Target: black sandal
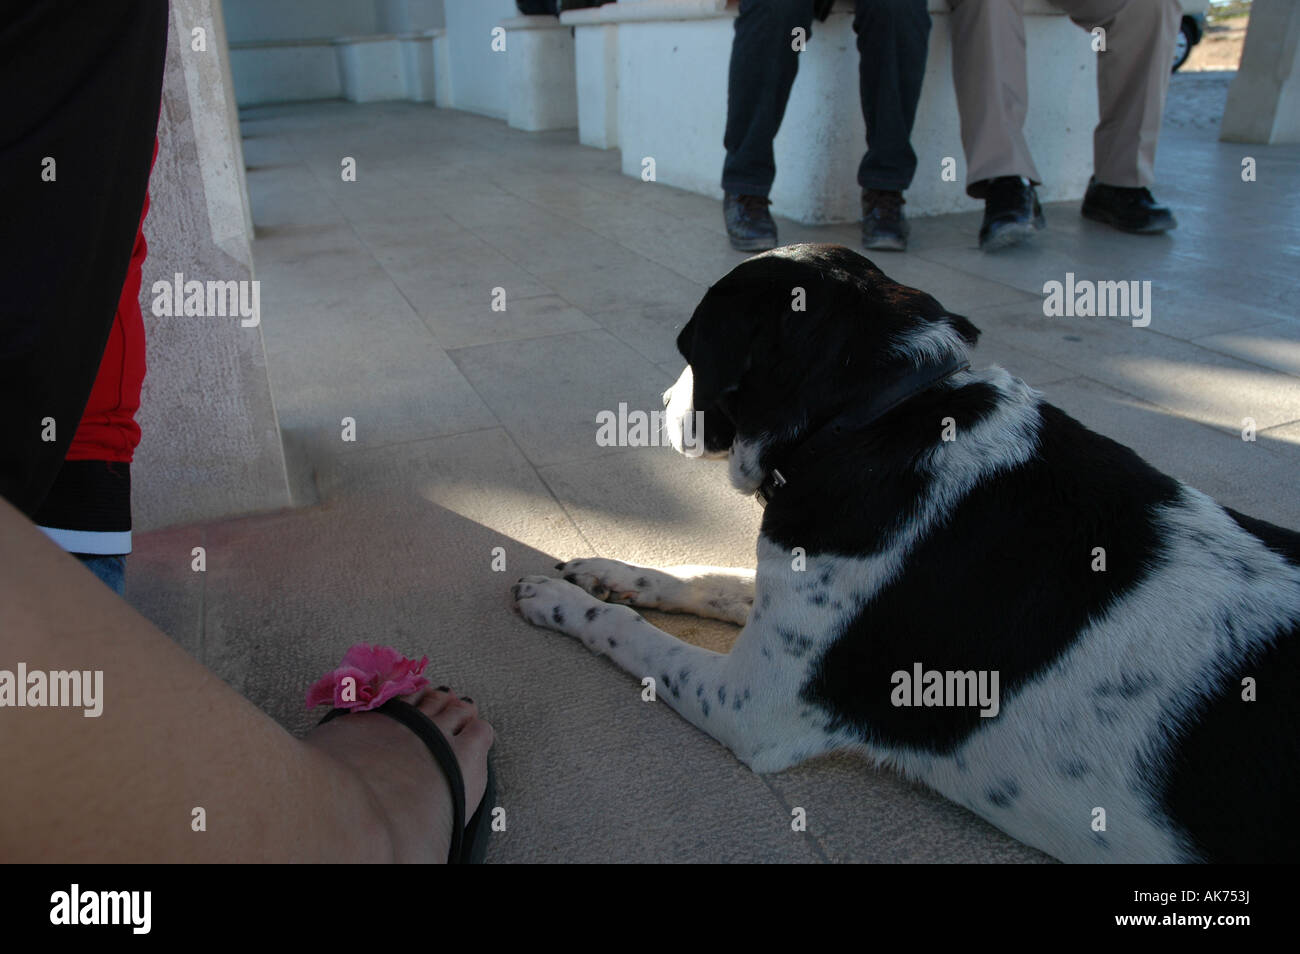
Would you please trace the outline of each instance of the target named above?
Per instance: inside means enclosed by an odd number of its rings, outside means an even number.
[[[495,798],[495,784],[494,773],[489,762],[485,792],[479,807],[466,824],[466,803],[464,781],[456,756],[449,743],[433,721],[418,708],[398,698],[392,698],[378,708],[369,711],[383,713],[412,730],[424,742],[447,780],[453,798],[453,827],[448,860],[449,864],[483,864],[488,841],[489,827],[487,810]],[[340,715],[352,714],[353,710],[336,708],[325,715],[319,724],[323,724]]]

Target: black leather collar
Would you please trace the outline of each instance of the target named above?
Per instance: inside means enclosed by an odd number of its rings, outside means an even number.
[[[784,450],[779,462],[771,467],[755,495],[765,507],[780,488],[790,483],[807,464],[830,445],[840,440],[846,435],[864,430],[894,409],[969,367],[969,361],[964,358],[954,357],[940,365],[923,365],[884,387],[870,400],[842,411],[814,429],[799,443]]]

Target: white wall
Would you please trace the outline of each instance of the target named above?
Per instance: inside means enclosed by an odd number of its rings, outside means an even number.
[[[519,15],[515,0],[444,0],[452,85],[452,103],[455,108],[504,119],[508,116],[508,62],[506,52],[493,52],[491,30],[503,20]]]
[[[225,21],[231,46],[230,57],[236,99],[240,106],[344,98],[356,101],[394,99],[433,100],[432,41],[425,37],[429,50],[414,49],[412,41],[334,43],[339,39],[418,33],[443,26],[443,0],[226,0]]]
[[[442,0],[375,0],[378,8],[378,24],[381,32],[396,33],[417,32],[444,26],[443,5]]]
[[[225,0],[225,19],[229,41],[234,44],[257,41],[319,39],[372,34],[414,32],[443,26],[443,0]]]
[[[233,44],[258,41],[318,39],[383,32],[378,29],[378,13],[375,0],[224,0],[224,12],[229,42]]]

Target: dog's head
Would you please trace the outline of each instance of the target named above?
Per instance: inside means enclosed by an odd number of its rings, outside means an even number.
[[[892,281],[868,259],[840,245],[805,244],[784,247],[749,258],[711,286],[677,339],[677,347],[689,365],[664,397],[670,439],[677,450],[697,456],[730,456],[732,482],[743,491],[754,491],[765,475],[764,458],[777,447],[787,444],[852,401],[865,400],[917,368],[965,355],[980,333],[965,317],[950,313],[930,295]]]

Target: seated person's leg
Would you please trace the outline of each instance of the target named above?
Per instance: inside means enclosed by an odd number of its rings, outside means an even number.
[[[105,862],[446,860],[451,837],[451,794],[446,779],[417,735],[380,714],[362,713],[335,720],[297,740],[111,593],[8,504],[0,499],[0,654],[11,673],[21,661],[29,672],[103,672],[93,701],[82,696],[79,707],[5,703],[0,757],[7,770],[0,791],[0,856],[13,861]],[[469,812],[476,808],[487,784],[486,756],[494,736],[471,703],[443,690],[425,693],[418,703],[449,740],[464,778]],[[194,808],[201,808],[217,834],[191,828]]]
[[[1179,0],[1052,0],[1085,29],[1104,28],[1106,49],[1098,54],[1098,88],[1100,119],[1094,135],[1094,172],[1081,211],[1087,217],[1129,232],[1161,233],[1177,226],[1170,210],[1157,204],[1148,189],[1154,182],[1154,162],[1175,42],[1182,15]]]
[[[1027,110],[1026,52],[1022,0],[948,0],[952,12],[953,76],[961,122],[962,140],[967,163],[968,195],[986,200],[985,214],[980,233],[980,247],[989,251],[1020,243],[1045,225],[1034,187],[1040,180],[1024,137],[1023,126]]]
[[[795,50],[793,30],[801,28],[807,38],[813,15],[813,0],[742,0],[736,22],[729,72],[727,121],[724,139],[726,154],[721,184],[724,191],[724,217],[732,246],[740,250],[755,251],[773,248],[777,243],[776,228],[767,209],[767,199],[775,174],[773,140],[781,124],[801,54]]]
[[[918,162],[910,138],[925,72],[931,22],[925,0],[857,0],[854,23],[859,53],[860,94],[869,145],[858,170],[858,182],[863,190],[863,244],[867,249],[905,250],[908,228],[902,214],[902,193],[911,183]]]
[[[0,180],[7,186],[0,233],[8,253],[0,262],[6,313],[0,332],[0,399],[14,423],[0,452],[0,760],[0,857],[13,861],[360,860],[447,858],[455,813],[449,783],[419,736],[388,718],[364,713],[336,720],[298,741],[134,612],[27,519],[41,507],[60,471],[102,357],[138,227],[154,141],[168,32],[166,0],[100,0],[93,4],[49,0],[0,13],[0,87],[22,91],[6,103],[6,119],[24,134],[0,146]],[[451,741],[471,812],[487,786],[486,755],[493,733],[468,702],[440,689],[411,699]],[[193,809],[204,808],[214,833],[192,829]],[[37,178],[43,167],[55,172],[48,181]]]

